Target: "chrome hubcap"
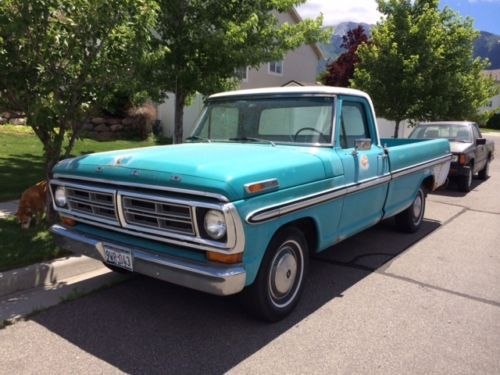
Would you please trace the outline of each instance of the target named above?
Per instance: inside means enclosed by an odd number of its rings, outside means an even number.
[[[418,193],[418,194],[414,201],[413,206],[413,216],[416,223],[417,221],[417,224],[419,220],[422,212],[422,203],[423,201],[420,193]]]
[[[278,257],[276,257],[273,266],[271,279],[272,283],[271,291],[274,298],[277,299],[281,298],[289,293],[294,284],[297,272],[297,266],[298,266],[296,258],[290,248],[287,247],[282,249]]]

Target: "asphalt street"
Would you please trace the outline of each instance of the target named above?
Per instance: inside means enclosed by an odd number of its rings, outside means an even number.
[[[53,374],[103,373],[192,374],[242,373],[263,374],[280,373],[379,374],[500,374],[500,136],[493,137],[498,155],[490,167],[491,178],[486,181],[474,180],[473,190],[467,194],[459,193],[453,187],[428,196],[425,224],[417,234],[410,235],[397,232],[392,221],[388,220],[316,256],[311,262],[310,273],[302,300],[293,314],[283,321],[273,324],[257,321],[245,312],[235,297],[225,298],[211,296],[143,277],[139,277],[46,310],[0,331],[0,374],[48,373]]]

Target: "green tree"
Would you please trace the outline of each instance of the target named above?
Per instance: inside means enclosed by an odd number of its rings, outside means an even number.
[[[105,104],[116,90],[139,90],[140,77],[153,55],[148,53],[147,49],[158,8],[153,0],[2,0],[0,6],[0,108],[25,112],[29,124],[43,143],[48,178],[52,168],[62,156],[68,157],[77,138],[82,124],[96,106]]]
[[[183,110],[187,100],[197,92],[206,95],[232,87],[235,83],[234,77],[236,68],[247,66],[256,67],[265,62],[283,59],[286,52],[308,43],[313,43],[319,40],[327,40],[329,32],[321,30],[322,18],[303,21],[297,24],[279,24],[276,12],[286,12],[305,0],[251,0],[231,1],[209,0],[159,0],[161,10],[158,24],[155,28],[157,35],[156,43],[159,50],[166,49],[170,51],[156,68],[153,75],[154,81],[160,84],[161,89],[174,92],[176,96],[175,109],[175,144],[183,141]]]
[[[461,120],[474,117],[479,107],[495,94],[496,89],[491,80],[481,75],[481,71],[488,65],[488,61],[473,57],[473,42],[479,34],[473,29],[471,18],[464,19],[448,8],[438,10],[439,0],[377,0],[379,11],[385,15],[385,20],[376,25],[372,31],[372,43],[363,45],[357,50],[361,61],[356,68],[352,86],[367,91],[371,95],[378,114],[396,123],[394,137],[398,136],[400,122],[406,118],[412,121],[429,120]]]

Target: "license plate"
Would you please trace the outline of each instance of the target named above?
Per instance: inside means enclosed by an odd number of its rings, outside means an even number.
[[[129,270],[129,271],[133,271],[133,258],[130,250],[122,248],[119,248],[115,246],[104,244],[104,254],[105,258],[104,261],[108,264]]]

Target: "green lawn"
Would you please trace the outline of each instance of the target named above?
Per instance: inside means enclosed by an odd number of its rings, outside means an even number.
[[[0,272],[7,270],[32,264],[38,262],[52,259],[70,254],[64,251],[55,246],[51,236],[44,224],[32,227],[26,230],[21,229],[15,218],[0,219]]]
[[[44,166],[43,149],[42,144],[29,127],[21,126],[4,125],[0,127],[0,179],[1,183],[0,196],[0,202],[19,198],[22,192],[28,187],[33,185],[44,178]],[[72,153],[74,156],[84,154],[95,152],[155,145],[154,139],[144,141],[130,141],[126,140],[106,141],[101,142],[87,139],[77,141]]]
[[[481,127],[481,129],[480,127],[481,133],[500,133],[500,130],[498,129],[485,128]]]

